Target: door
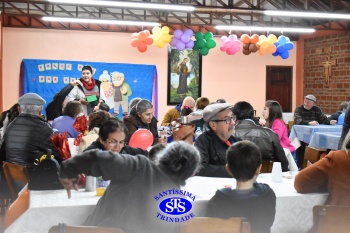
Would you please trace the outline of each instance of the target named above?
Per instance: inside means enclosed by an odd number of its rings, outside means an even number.
[[[292,86],[293,70],[293,66],[266,66],[266,100],[275,100],[279,102],[282,108],[283,112],[292,112]]]

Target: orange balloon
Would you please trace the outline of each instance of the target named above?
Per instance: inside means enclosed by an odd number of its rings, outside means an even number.
[[[143,52],[142,53],[146,51],[147,50],[147,46],[145,42],[140,42],[140,45],[139,43],[138,48],[139,52]]]
[[[277,49],[275,45],[273,44],[271,44],[271,45],[267,47],[267,52],[271,53],[271,54],[276,52]]]
[[[240,39],[242,43],[247,44],[245,43],[250,43],[250,39],[248,35],[247,34],[243,34]]]
[[[132,36],[132,38],[138,38],[138,33],[133,33]]]
[[[136,147],[146,150],[147,149],[153,144],[153,139],[154,141],[153,135],[149,130],[145,129],[139,129],[133,133],[131,137],[129,142],[129,146]]]
[[[143,32],[145,33],[148,38],[151,34],[149,30],[144,30]]]
[[[250,37],[250,41],[252,44],[256,44],[259,40],[259,36],[256,34],[255,34]]]
[[[140,33],[139,31],[138,38],[140,41],[144,41],[147,37],[146,33],[142,31]]]
[[[137,47],[138,46],[140,42],[139,39],[135,38],[134,37],[131,41],[131,46],[133,47]]]
[[[144,42],[148,45],[152,45],[154,40],[152,39],[154,38],[149,37],[145,39]]]

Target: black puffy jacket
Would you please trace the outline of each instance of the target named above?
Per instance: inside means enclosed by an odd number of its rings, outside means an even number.
[[[27,114],[21,113],[8,127],[7,131],[4,137],[4,142],[2,143],[0,153],[1,161],[7,161],[11,163],[14,163],[27,166],[29,168],[34,166],[34,160],[39,158],[43,155],[46,154],[48,149],[51,149],[54,156],[59,163],[62,161],[62,157],[60,153],[53,144],[50,138],[53,132],[52,128],[50,126],[45,120],[38,116]]]
[[[287,158],[278,138],[277,134],[270,129],[257,125],[251,120],[240,120],[236,126],[234,135],[244,140],[248,140],[254,142],[260,149],[262,155],[262,159],[271,159],[277,162],[281,162],[282,170],[284,171],[288,171],[288,166],[289,164]]]

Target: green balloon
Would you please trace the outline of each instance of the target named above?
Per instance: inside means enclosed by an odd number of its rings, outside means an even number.
[[[196,42],[195,41],[194,46],[192,49],[196,51],[198,51],[200,49]]]
[[[208,55],[209,51],[209,48],[205,47],[200,49],[200,54],[204,56]]]
[[[216,45],[216,41],[213,39],[208,39],[206,43],[206,47],[208,47],[210,49],[214,48]]]
[[[206,41],[202,38],[203,39],[198,39],[195,44],[200,48],[206,47]]]
[[[212,32],[208,32],[204,35],[204,39],[208,40],[213,38],[213,33]]]
[[[203,37],[203,33],[201,32],[196,32],[195,35],[196,40],[202,39]]]

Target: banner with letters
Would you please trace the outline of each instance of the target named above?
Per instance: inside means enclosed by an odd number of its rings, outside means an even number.
[[[150,100],[153,104],[155,117],[157,118],[157,71],[155,65],[128,64],[118,63],[109,63],[81,61],[57,60],[23,59],[21,66],[21,95],[29,92],[33,92],[38,94],[46,100],[46,104],[43,109],[43,114],[45,114],[46,105],[52,101],[55,93],[60,91],[64,86],[77,79],[81,78],[81,70],[84,65],[90,65],[93,69],[93,78],[101,81],[101,96],[111,108],[111,112],[119,113],[119,118],[122,118],[122,113],[130,110],[125,106],[129,106],[129,101],[136,97]],[[114,96],[117,91],[121,91],[123,97],[123,101],[128,104],[116,102]]]

